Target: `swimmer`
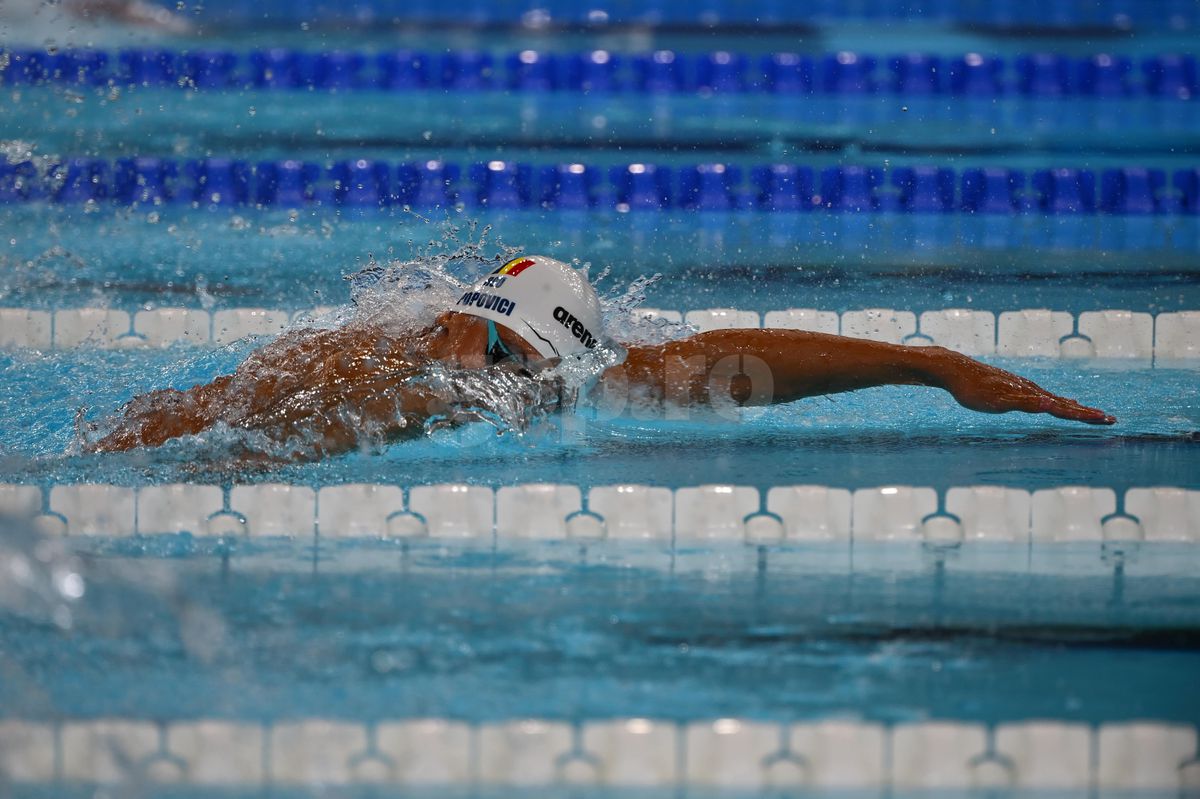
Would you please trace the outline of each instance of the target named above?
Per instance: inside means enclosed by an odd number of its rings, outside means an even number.
[[[173,34],[186,34],[191,32],[191,27],[186,20],[162,6],[140,0],[67,0],[63,5],[66,10],[74,16],[86,20],[105,19],[131,26]]]
[[[250,355],[233,373],[187,390],[160,390],[132,399],[85,450],[109,452],[156,446],[176,437],[198,434],[218,424],[258,432],[283,445],[303,442],[295,457],[314,458],[422,434],[431,418],[454,419],[462,403],[452,381],[426,379],[433,367],[456,370],[496,370],[497,375],[537,376],[562,359],[585,354],[604,343],[599,299],[581,271],[548,257],[517,257],[482,279],[420,332],[401,336],[362,322],[331,330],[304,330],[284,335]],[[1064,419],[1107,426],[1117,420],[1104,412],[1052,394],[1028,380],[942,347],[913,347],[819,333],[781,329],[732,329],[705,332],[660,344],[628,344],[622,361],[606,367],[591,390],[633,397],[638,406],[716,407],[722,404],[766,405],[884,385],[921,385],[944,389],[966,408],[986,413],[1045,413]]]
[[[0,5],[0,42],[9,47],[20,43],[74,47],[81,46],[91,47],[110,42],[115,43],[139,34],[185,35],[194,32],[187,19],[163,6],[146,0],[64,0],[57,2],[42,0],[4,0]]]

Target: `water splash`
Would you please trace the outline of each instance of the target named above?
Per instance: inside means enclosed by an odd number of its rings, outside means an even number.
[[[607,268],[596,277],[607,340],[590,352],[565,358],[552,367],[532,370],[510,364],[481,369],[462,369],[424,359],[419,351],[404,350],[413,337],[428,334],[437,319],[468,286],[523,251],[500,241],[487,225],[446,221],[426,244],[413,246],[412,258],[379,262],[372,256],[363,268],[345,277],[351,285],[351,303],[319,316],[298,319],[278,340],[250,353],[219,398],[223,406],[203,432],[167,446],[168,451],[182,446],[215,469],[224,461],[250,467],[257,463],[304,460],[345,449],[347,439],[361,453],[381,453],[399,439],[437,434],[441,430],[479,424],[491,426],[496,433],[523,437],[559,411],[572,412],[604,370],[624,360],[623,343],[667,340],[690,330],[686,326],[639,319],[635,311],[660,276],[640,278],[626,285],[610,284]],[[79,426],[72,449],[83,452],[115,432],[120,435],[122,421],[113,416]],[[124,412],[137,431],[139,414],[151,414],[160,402],[193,402],[188,396],[170,395],[130,401]],[[388,371],[331,368],[332,359],[372,359],[372,353],[359,351],[373,342]],[[434,413],[415,412],[401,394],[410,388],[416,396],[437,398]],[[250,400],[269,383],[276,383],[268,400]],[[317,330],[344,331],[346,338],[320,338]],[[181,375],[159,375],[170,384],[186,387]],[[312,382],[313,370],[324,370],[333,381]],[[394,408],[382,412],[377,399],[394,400]],[[186,374],[196,374],[195,363],[185,366]]]

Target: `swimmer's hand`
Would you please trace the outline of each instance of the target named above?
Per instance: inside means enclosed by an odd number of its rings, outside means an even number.
[[[995,413],[1018,411],[1029,413],[1047,413],[1058,418],[1098,425],[1111,425],[1117,421],[1115,417],[1101,410],[1085,406],[1073,400],[1053,394],[1029,380],[995,367],[980,362],[959,353],[939,348],[928,348],[936,358],[938,383],[964,407],[980,412]]]

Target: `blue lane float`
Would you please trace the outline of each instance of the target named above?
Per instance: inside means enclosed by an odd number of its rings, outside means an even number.
[[[965,4],[941,0],[916,4],[899,4],[882,0],[787,2],[783,0],[601,0],[581,4],[575,0],[518,0],[503,3],[468,0],[450,4],[427,0],[309,0],[211,0],[188,4],[187,12],[209,26],[273,25],[294,27],[299,21],[318,26],[325,24],[442,26],[487,28],[500,26],[535,29],[580,28],[600,31],[611,28],[696,28],[709,31],[733,27],[810,29],[839,23],[893,21],[938,26],[966,26],[1002,30],[1092,31],[1175,30],[1194,28],[1200,23],[1200,8],[1186,0],[1107,0],[1085,3],[1069,0],[979,0]],[[177,3],[158,0],[174,11]]]
[[[603,50],[563,53],[526,50],[498,56],[482,51],[309,52],[276,48],[242,53],[225,50],[170,51],[159,49],[105,51],[73,50],[50,53],[39,50],[15,50],[0,54],[0,84],[15,86],[40,85],[174,87],[195,90],[232,90],[413,91],[426,90],[548,92],[627,92],[651,94],[815,94],[857,96],[883,93],[912,98],[929,96],[1059,98],[1075,96],[1105,98],[1140,97],[1191,101],[1200,89],[1196,59],[1193,55],[1159,55],[1135,61],[1123,55],[1102,54],[1079,58],[1045,52],[1006,59],[976,52],[948,58],[920,53],[885,57],[845,51],[823,55],[780,53],[758,56],[722,51],[692,55],[667,49],[626,56]]]
[[[1067,168],[1026,171],[1000,168],[896,167],[850,165],[820,169],[791,164],[746,166],[716,163],[674,167],[643,163],[603,168],[579,163],[538,165],[496,160],[463,166],[437,161],[394,163],[370,159],[350,159],[324,165],[295,158],[258,162],[226,158],[181,160],[153,157],[116,159],[67,158],[55,163],[26,161],[0,164],[0,203],[50,202],[69,205],[90,202],[137,206],[180,204],[201,207],[245,206],[280,207],[322,206],[360,208],[447,208],[579,210],[655,211],[674,208],[701,211],[826,212],[938,214],[1154,215],[1167,214],[1196,215],[1200,210],[1200,166],[1173,172],[1132,166],[1101,171]]]

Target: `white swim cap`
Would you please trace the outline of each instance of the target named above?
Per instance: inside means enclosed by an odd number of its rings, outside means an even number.
[[[591,350],[601,341],[602,321],[598,296],[582,272],[565,263],[543,256],[526,256],[512,260],[475,284],[471,290],[463,294],[451,310],[493,321],[507,327],[534,347],[543,358],[561,357]]]

